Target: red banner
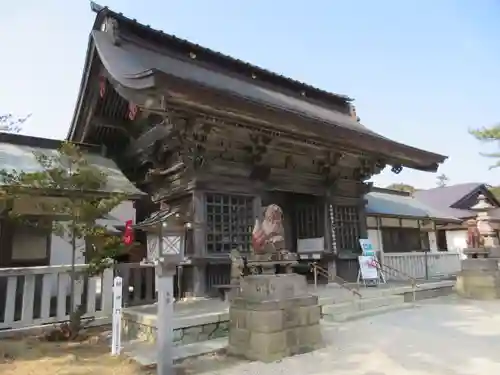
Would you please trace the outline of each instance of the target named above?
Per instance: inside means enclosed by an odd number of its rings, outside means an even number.
[[[125,245],[130,245],[133,243],[134,239],[134,232],[132,228],[132,225],[133,221],[131,220],[127,220],[125,224],[125,228],[123,237],[123,241]]]

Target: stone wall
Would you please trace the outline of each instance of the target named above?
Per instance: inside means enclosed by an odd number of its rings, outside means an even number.
[[[282,303],[276,302],[261,304],[238,306],[238,301],[230,308],[230,323],[229,350],[231,354],[257,360],[271,361],[292,355],[308,352],[318,348],[321,341],[320,323],[321,315],[321,308],[317,303],[317,296],[307,296],[287,300]]]
[[[466,298],[485,300],[492,299],[500,299],[500,272],[497,258],[480,259],[466,259],[462,261],[462,269],[457,277],[456,290],[459,295]]]
[[[184,345],[228,336],[229,326],[229,322],[227,319],[227,314],[222,314],[219,318],[218,316],[209,317],[212,319],[207,319],[207,317],[201,317],[187,324],[181,325],[177,323],[173,333],[174,337],[173,341],[175,345]],[[140,319],[134,314],[123,314],[122,323],[122,340],[126,341],[137,340],[151,342],[156,342],[156,319]],[[219,319],[225,317],[225,320]]]
[[[268,275],[264,274],[247,276],[241,281],[241,288],[239,296],[233,299],[229,311],[230,319],[228,352],[233,355],[241,356],[248,359],[269,362],[293,355],[311,351],[323,346],[320,327],[321,311],[317,296],[308,294],[307,283],[304,275],[288,274]]]

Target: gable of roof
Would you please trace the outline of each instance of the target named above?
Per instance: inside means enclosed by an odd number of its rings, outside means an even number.
[[[101,16],[96,18],[96,23],[105,16],[109,15],[118,19],[118,20],[125,21],[128,27],[132,28],[134,33],[152,41],[162,44],[167,44],[174,50],[187,56],[190,52],[197,54],[197,60],[201,59],[218,66],[237,75],[245,76],[247,77],[253,74],[259,77],[259,80],[264,80],[288,90],[298,92],[305,90],[310,97],[318,99],[330,104],[343,106],[349,113],[349,104],[353,99],[346,95],[329,92],[297,80],[285,76],[231,56],[164,32],[141,23],[134,19],[128,18],[121,13],[115,12],[108,8],[100,5],[94,2],[90,2],[91,10]]]
[[[426,205],[408,194],[400,194],[400,192],[392,192],[386,189],[378,189],[365,195],[365,199],[367,200],[366,210],[366,214],[395,216],[402,217],[423,218],[438,219],[451,222],[456,222],[460,221],[454,216],[430,206]]]
[[[487,195],[487,198],[494,202],[494,204],[499,204],[495,197],[491,194],[485,184],[481,183],[462,183],[464,184],[459,184],[425,190],[419,190],[414,193],[414,197],[421,202],[442,212],[458,218],[465,218],[475,216],[477,213],[472,210],[457,207],[457,204],[472,195],[478,195],[481,193]]]
[[[61,146],[62,142],[58,140],[27,136],[18,134],[0,133],[0,168],[9,171],[15,170],[30,173],[43,172],[44,168],[38,161],[35,155],[42,154],[48,157],[57,156],[59,147]],[[146,194],[137,188],[121,171],[114,161],[101,155],[99,147],[88,145],[78,145],[84,151],[84,156],[88,164],[105,173],[107,177],[106,184],[100,191],[102,193],[122,193],[126,194],[132,198],[138,198]]]
[[[132,100],[133,95],[128,88],[136,92],[157,89],[156,83],[166,77],[171,78],[171,90],[165,92],[175,96],[185,97],[185,93],[175,93],[175,81],[184,89],[192,88],[213,90],[210,93],[221,94],[228,103],[237,101],[268,114],[275,113],[291,116],[303,126],[311,139],[328,139],[377,155],[389,164],[427,171],[435,171],[440,163],[444,163],[445,156],[408,146],[385,137],[365,127],[352,116],[349,97],[327,92],[222,54],[147,26],[106,8],[93,3],[92,8],[97,14],[90,38],[85,70],[82,79],[78,101],[68,138],[72,140],[81,117],[80,113],[94,56],[98,56],[106,69],[109,77],[121,90],[122,96],[131,95],[127,98],[139,106],[143,104]],[[120,33],[120,44],[115,45],[109,31],[102,31],[101,26],[106,25],[110,18],[117,22]]]

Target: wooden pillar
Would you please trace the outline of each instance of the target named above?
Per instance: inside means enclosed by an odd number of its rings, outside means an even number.
[[[197,264],[193,266],[192,273],[192,287],[194,297],[202,297],[207,295],[206,275],[207,268],[206,264]]]
[[[324,217],[324,231],[325,247],[325,251],[333,253],[334,252],[333,243],[333,238],[334,234],[332,233],[334,229],[330,213],[330,197],[331,193],[327,188],[323,201],[324,213],[323,211]]]
[[[195,190],[192,195],[193,205],[193,222],[194,224],[192,232],[193,252],[194,257],[201,257],[206,256],[206,228],[205,197],[203,191]]]
[[[363,196],[361,198],[358,206],[359,218],[359,237],[362,238],[367,238],[368,236],[367,224],[366,211],[366,201]]]
[[[196,258],[203,258],[207,256],[206,239],[206,227],[205,196],[203,191],[199,190],[195,190],[192,195],[193,205],[193,219],[194,225],[192,233],[193,256]],[[207,293],[206,280],[206,265],[203,263],[198,263],[193,265],[191,275],[192,279],[190,284],[192,285],[192,292],[194,296],[203,296]]]

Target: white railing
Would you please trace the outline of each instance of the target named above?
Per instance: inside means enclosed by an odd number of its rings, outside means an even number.
[[[69,320],[70,290],[70,276],[71,266],[67,265],[57,266],[23,267],[17,268],[0,268],[0,332],[63,322]],[[154,268],[136,263],[115,264],[114,269],[106,269],[101,276],[89,277],[85,275],[86,265],[77,265],[76,270],[79,275],[75,283],[75,306],[83,305],[84,311],[83,318],[94,319],[104,322],[111,317],[112,309],[112,287],[114,274],[123,276],[123,300],[124,306],[151,304],[156,301]]]
[[[413,252],[409,253],[384,253],[382,263],[414,278],[418,279],[444,277],[455,275],[460,271],[460,254],[455,252]],[[405,278],[395,273],[388,272],[387,278],[390,280],[400,280]]]
[[[69,316],[70,274],[71,266],[48,266],[17,268],[0,268],[0,330],[7,330],[37,326],[67,321]],[[108,318],[112,310],[112,295],[113,269],[106,269],[101,276],[87,277],[84,273],[86,265],[77,265],[76,270],[81,271],[75,284],[75,305],[78,306],[82,304],[85,310],[84,318]]]

